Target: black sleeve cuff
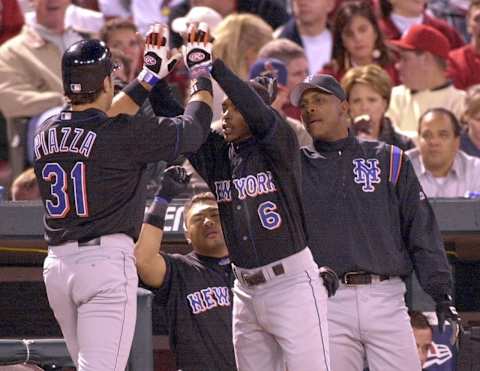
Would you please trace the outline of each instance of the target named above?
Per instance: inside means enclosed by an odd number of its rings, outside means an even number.
[[[142,86],[140,82],[139,81],[135,79],[126,86],[122,91],[127,95],[140,107],[142,106],[145,101],[149,96],[150,92]]]

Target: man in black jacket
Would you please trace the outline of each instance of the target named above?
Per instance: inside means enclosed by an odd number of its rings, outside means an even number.
[[[294,89],[291,96],[292,104],[300,107],[303,122],[315,142],[311,148],[302,148],[303,193],[309,243],[317,264],[331,266],[339,275],[341,283],[336,295],[328,301],[328,318],[332,370],[362,371],[365,356],[372,370],[421,370],[420,363],[404,300],[405,286],[403,279],[415,270],[425,291],[435,300],[439,325],[443,327],[445,319],[457,320],[456,312],[451,302],[452,280],[441,237],[432,209],[420,185],[410,161],[399,148],[380,142],[358,140],[348,129],[346,94],[337,81],[329,75],[317,75],[308,78]]]

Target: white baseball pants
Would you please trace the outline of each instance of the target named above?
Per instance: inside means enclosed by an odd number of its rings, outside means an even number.
[[[124,371],[126,367],[135,329],[138,280],[133,253],[134,244],[131,238],[122,233],[100,237],[100,245],[79,247],[77,242],[70,242],[62,245],[49,247],[49,253],[44,262],[44,277],[49,303],[60,326],[70,354],[78,371]]]
[[[330,340],[330,352],[332,371],[360,371],[364,369],[366,358],[370,371],[420,371],[421,368],[414,337],[404,299],[405,285],[400,278],[396,277],[387,280],[370,284],[348,286],[342,283],[334,296],[328,300],[328,320]]]
[[[290,371],[330,371],[329,360],[327,314],[327,292],[319,275],[318,268],[312,257],[310,250],[307,248],[289,257],[257,269],[243,269],[235,267],[237,275],[234,286],[233,319],[233,340],[238,371],[276,371],[285,370],[285,366]],[[238,271],[248,274],[257,272],[260,268],[269,279],[268,282],[254,286],[249,286],[238,277]],[[276,277],[271,268],[280,263],[286,272]]]

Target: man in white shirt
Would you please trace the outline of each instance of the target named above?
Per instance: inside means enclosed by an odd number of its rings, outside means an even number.
[[[411,136],[416,136],[419,118],[428,108],[443,107],[453,112],[459,118],[464,109],[465,92],[455,88],[447,78],[446,71],[448,55],[450,48],[448,39],[437,30],[429,26],[423,25],[415,25],[408,30],[399,41],[391,41],[392,45],[397,49],[400,55],[400,60],[397,66],[403,84],[393,88],[389,107],[387,114],[398,129]]]
[[[72,44],[82,39],[81,35],[65,25],[66,14],[70,1],[62,0],[52,4],[47,0],[37,0],[33,3],[35,12],[29,17],[21,32],[0,46],[0,110],[7,119],[21,117],[31,117],[39,114],[50,108],[64,103],[63,89],[61,77],[61,57],[64,51]]]
[[[292,0],[294,18],[287,22],[279,32],[279,38],[286,38],[291,40],[304,47],[308,61],[310,74],[316,74],[322,69],[324,65],[330,62],[333,44],[332,33],[327,27],[327,16],[333,10],[335,3],[333,0]]]
[[[105,22],[105,17],[103,13],[89,9],[70,3],[66,9],[64,20],[64,25],[65,29],[72,29],[78,32],[90,34],[95,37]],[[29,10],[25,12],[26,24],[36,24],[36,14],[34,10]]]
[[[170,12],[172,7],[179,4],[182,0],[99,0],[98,1],[100,9],[105,16],[109,18],[117,17],[126,18],[132,18],[139,31],[140,34],[145,35],[147,32],[150,25],[156,23],[167,23]]]
[[[458,120],[451,112],[444,108],[434,108],[426,111],[420,118],[418,132],[419,147],[406,152],[410,159],[423,190],[428,198],[437,198],[442,197],[446,198],[463,197],[472,192],[480,192],[480,159],[468,155],[459,149],[461,128]],[[411,288],[411,295],[417,306],[423,310],[431,311],[435,305],[419,285],[418,280],[414,277]],[[473,268],[456,261],[455,266],[456,279],[470,275]],[[465,291],[460,287],[456,287],[456,294],[465,297]]]
[[[480,192],[480,159],[468,155],[459,149],[461,126],[455,116],[449,111],[444,108],[433,108],[425,112],[420,118],[418,131],[419,137],[419,148],[413,149],[407,152],[414,167],[415,171],[425,193],[429,198],[440,197],[462,197],[471,192]]]

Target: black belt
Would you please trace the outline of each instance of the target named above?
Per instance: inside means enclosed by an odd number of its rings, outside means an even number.
[[[79,247],[94,246],[99,246],[101,243],[101,238],[99,237],[94,239],[85,241],[81,240],[79,240],[78,245]]]
[[[391,279],[390,278],[390,276],[386,275],[379,275],[363,272],[348,272],[343,275],[343,276],[341,280],[343,284],[350,285],[358,285],[371,284],[373,280],[374,277],[378,277],[379,281],[383,281]]]
[[[255,286],[267,282],[267,278],[265,277],[264,273],[261,269],[256,272],[252,274],[247,274],[240,271],[241,277],[238,277],[237,270],[234,269],[234,273],[237,278],[241,281],[245,282],[249,286]],[[285,273],[285,269],[281,263],[271,267],[272,272],[277,276],[281,275]]]

